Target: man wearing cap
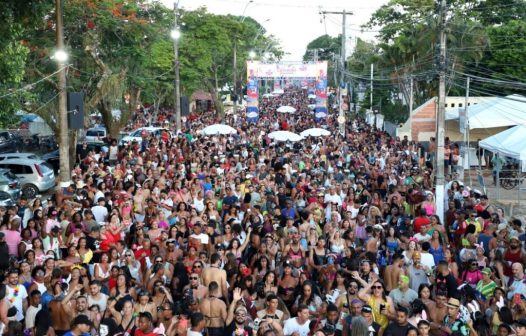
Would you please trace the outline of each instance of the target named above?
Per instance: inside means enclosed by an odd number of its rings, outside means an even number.
[[[429,280],[423,265],[421,263],[421,256],[420,252],[416,251],[412,255],[413,264],[408,266],[407,274],[410,279],[410,288],[414,290],[414,291],[418,291],[419,286],[422,284],[429,284]]]
[[[486,299],[488,299],[492,297],[494,292],[497,285],[491,278],[492,273],[492,269],[488,267],[486,267],[481,271],[482,277],[482,279],[478,282],[476,286],[476,290],[480,292]]]
[[[465,336],[469,336],[469,326],[465,322],[461,320],[459,316],[460,306],[460,302],[458,299],[451,297],[447,303],[448,313],[445,317],[442,325],[439,326],[439,330],[449,335],[453,334]]]
[[[506,261],[504,264],[504,274],[508,277],[513,276],[512,267],[513,263],[517,263],[526,264],[526,256],[522,249],[521,242],[517,235],[510,235],[509,240],[509,245],[504,254],[504,260]]]
[[[246,325],[247,317],[249,317],[249,314],[246,308],[242,303],[241,299],[242,297],[240,288],[235,288],[233,294],[233,299],[229,307],[227,317],[225,322],[226,326],[224,330],[224,335],[233,335],[234,332],[238,330],[243,330],[245,333],[245,335],[252,335],[252,328]]]
[[[526,336],[526,318],[521,318],[514,323],[515,335],[518,336]]]
[[[409,311],[406,307],[399,306],[396,311],[396,316],[395,320],[389,323],[383,334],[385,336],[406,336],[408,331],[411,327],[408,321],[408,317]]]
[[[88,335],[93,325],[92,321],[85,315],[79,315],[72,320],[70,332],[69,330],[63,335],[66,336],[75,336]]]
[[[418,298],[418,294],[414,289],[409,288],[410,278],[406,275],[402,274],[399,276],[398,287],[389,292],[389,296],[393,299],[393,301],[396,305],[400,305],[407,308],[410,308],[413,301]]]

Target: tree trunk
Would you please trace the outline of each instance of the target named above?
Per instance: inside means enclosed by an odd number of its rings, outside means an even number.
[[[214,102],[215,110],[216,108],[216,113],[220,120],[223,120],[225,115],[223,102],[222,101],[218,96],[218,94],[216,88],[209,80],[205,81],[205,84]]]

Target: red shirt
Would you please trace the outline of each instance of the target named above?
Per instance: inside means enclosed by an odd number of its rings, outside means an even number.
[[[145,258],[151,256],[151,250],[146,250],[141,246],[140,245],[134,253],[135,259],[140,261],[141,263],[142,269],[145,269],[146,265],[146,263]],[[143,258],[142,259],[142,254],[145,253],[145,257]]]

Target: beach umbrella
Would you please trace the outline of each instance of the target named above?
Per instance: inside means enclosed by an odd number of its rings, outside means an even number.
[[[305,130],[299,134],[303,137],[307,137],[309,136],[316,137],[324,136],[328,136],[332,133],[330,131],[320,128],[312,128]]]
[[[201,132],[201,134],[208,135],[218,135],[218,134],[222,135],[233,134],[237,133],[237,130],[227,125],[221,124],[216,124],[205,127]]]
[[[303,138],[302,136],[292,132],[288,131],[276,131],[268,134],[268,136],[271,140],[286,142],[284,141],[296,142],[304,139]]]

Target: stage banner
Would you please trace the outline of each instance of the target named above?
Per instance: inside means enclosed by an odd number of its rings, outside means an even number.
[[[326,118],[328,113],[327,106],[327,61],[321,61],[316,64],[317,66],[316,74],[315,89],[316,100],[315,115],[316,122],[320,122],[322,118]]]
[[[247,68],[250,66],[253,71],[253,75],[259,78],[297,78],[295,79],[313,78],[318,71],[319,63],[325,63],[327,62],[305,63],[261,63],[257,61],[247,61]]]
[[[248,122],[255,123],[258,121],[259,113],[258,100],[259,96],[258,91],[258,78],[254,74],[254,68],[250,66],[250,61],[247,65],[247,104],[246,113]]]

